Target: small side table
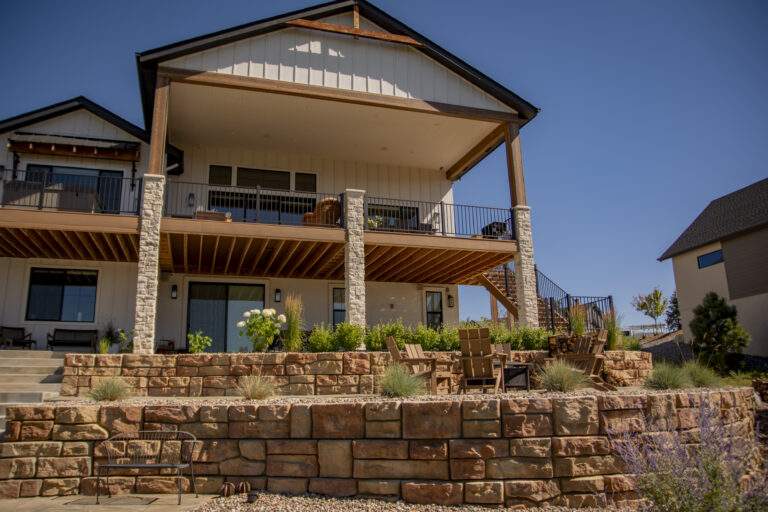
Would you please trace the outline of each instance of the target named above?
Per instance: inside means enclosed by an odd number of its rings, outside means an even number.
[[[530,383],[531,363],[509,363],[504,368],[504,382],[505,388],[525,388],[526,390],[530,390]]]

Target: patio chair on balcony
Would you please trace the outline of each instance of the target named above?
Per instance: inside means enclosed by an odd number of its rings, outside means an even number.
[[[338,200],[334,198],[325,198],[319,202],[313,212],[308,212],[303,215],[302,223],[306,225],[313,225],[332,226],[337,224],[341,214],[341,206]]]
[[[437,370],[437,359],[433,357],[426,357],[421,346],[417,344],[406,344],[405,347],[406,356],[404,358],[397,346],[395,339],[391,336],[386,339],[387,348],[394,363],[403,365],[414,375],[426,379],[431,394],[437,394],[438,383],[442,381],[447,381],[449,394],[452,392],[452,373],[448,371]]]
[[[497,392],[505,390],[503,372],[506,365],[506,355],[495,350],[490,339],[490,333],[488,328],[473,328],[471,329],[459,329],[459,337],[461,349],[461,365],[462,371],[461,390],[464,394],[471,389],[480,389],[484,394],[487,389]]]

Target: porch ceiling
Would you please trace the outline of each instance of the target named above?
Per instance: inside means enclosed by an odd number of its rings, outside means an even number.
[[[430,169],[447,170],[498,127],[499,121],[471,119],[299,96],[186,83],[171,82],[169,118],[169,139],[184,148],[208,145],[222,147],[238,147],[308,155],[319,157]]]

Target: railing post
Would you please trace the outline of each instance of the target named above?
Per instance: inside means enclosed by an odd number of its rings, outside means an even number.
[[[506,262],[503,267],[504,271],[504,276],[505,292],[508,297],[510,288],[509,283],[509,270],[508,265]]]
[[[570,294],[566,294],[566,318],[568,322],[569,328],[570,331],[571,319],[571,296]]]
[[[341,207],[340,210],[341,212],[339,222],[341,227],[343,228],[346,226],[345,217],[346,214],[345,209],[345,195],[346,194],[342,193],[339,196],[339,202]]]
[[[548,301],[549,309],[549,317],[550,331],[554,333],[556,329],[555,319],[554,306],[554,298],[550,297]]]
[[[536,284],[536,292],[537,296],[541,297],[540,293],[539,276],[537,265],[537,264],[534,263],[534,271],[536,278],[535,282]]]
[[[256,190],[256,204],[255,221],[259,223],[260,205],[260,197],[261,189],[260,185],[257,185]]]
[[[609,310],[611,315],[614,316],[615,316],[614,305],[613,296],[611,295],[608,296]]]
[[[41,177],[40,184],[39,198],[38,205],[38,209],[43,209],[44,204],[44,200],[46,181],[46,175],[44,172]]]
[[[440,219],[442,230],[442,235],[445,236],[447,232],[445,218],[446,220],[445,213],[445,205],[443,201],[441,201],[440,204]]]

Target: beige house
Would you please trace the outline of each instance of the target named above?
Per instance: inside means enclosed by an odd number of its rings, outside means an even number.
[[[520,323],[537,326],[540,304],[537,297],[529,206],[526,201],[519,130],[537,114],[535,106],[366,1],[341,0],[266,19],[136,54],[146,132],[81,96],[0,122],[2,181],[0,200],[0,325],[26,328],[43,348],[46,335],[57,329],[134,329],[136,351],[150,352],[167,339],[184,348],[186,333],[199,329],[214,337],[214,349],[236,351],[246,346],[233,326],[245,309],[271,307],[280,310],[288,292],[302,296],[308,325],[346,321],[363,325],[400,318],[408,324],[451,325],[459,321],[458,285],[468,284],[494,285],[482,275],[510,261],[515,268],[507,280],[506,305]],[[506,148],[511,208],[455,204],[452,185],[500,144]]]
[[[705,294],[711,291],[725,298],[737,308],[739,321],[752,336],[752,341],[745,351],[752,355],[768,356],[768,178],[712,201],[661,257],[660,261],[672,259],[684,334],[688,340],[691,336],[689,324],[693,317],[692,309],[701,303]]]

